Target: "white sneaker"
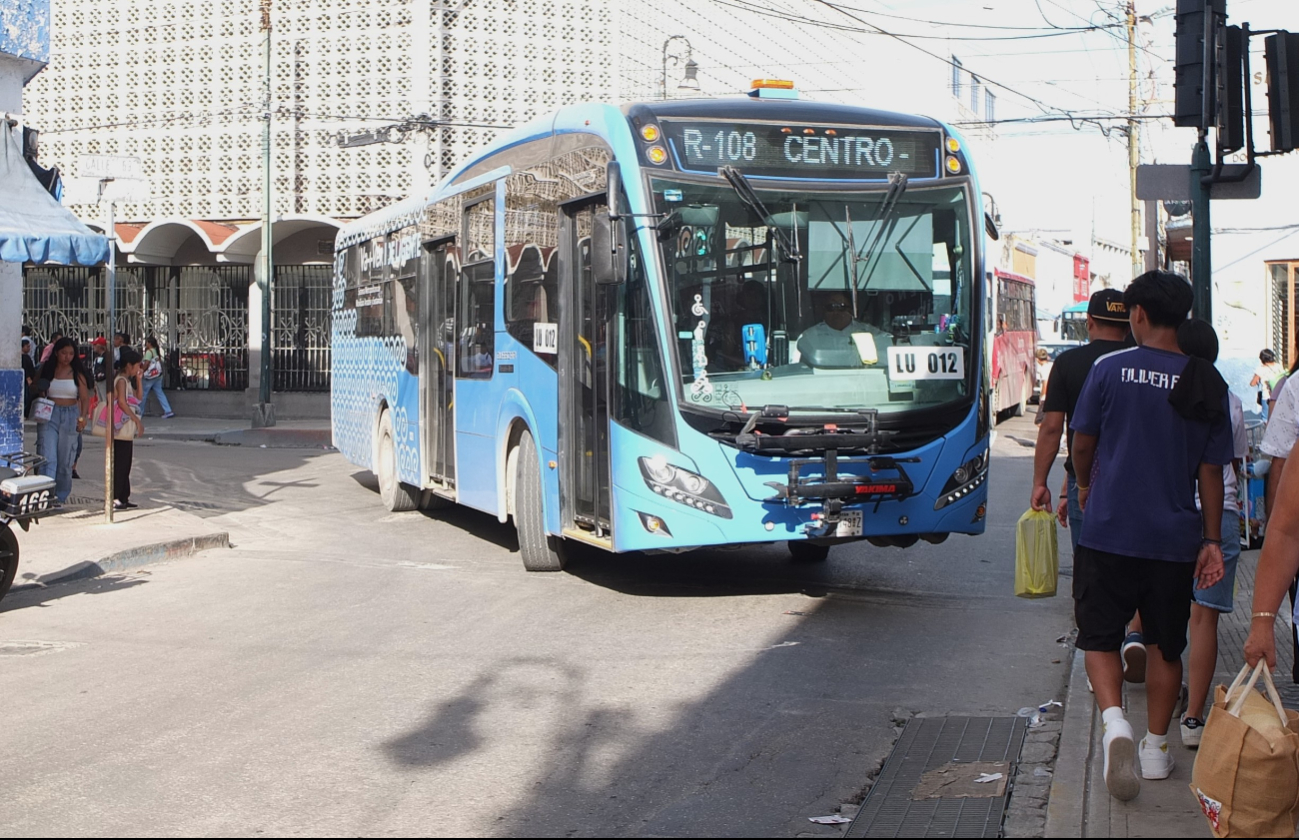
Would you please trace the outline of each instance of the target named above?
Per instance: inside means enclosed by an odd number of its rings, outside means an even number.
[[[1122,801],[1133,800],[1140,792],[1140,782],[1134,770],[1135,746],[1134,735],[1130,724],[1125,720],[1116,720],[1104,726],[1103,746],[1104,752],[1104,776],[1107,788],[1111,795]]]
[[[1182,742],[1185,747],[1195,749],[1200,745],[1202,733],[1205,723],[1202,719],[1191,717],[1183,717],[1180,722],[1180,727]]]
[[[1166,741],[1162,746],[1156,747],[1147,746],[1146,739],[1142,738],[1139,756],[1143,778],[1149,780],[1160,780],[1168,778],[1171,774],[1175,764],[1173,756]]]

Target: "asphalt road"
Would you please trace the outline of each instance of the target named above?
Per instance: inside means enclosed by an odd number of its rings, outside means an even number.
[[[1008,714],[1059,696],[1066,672],[1057,638],[1072,627],[1068,598],[1028,601],[1013,598],[1014,523],[1026,507],[1034,430],[1028,419],[1003,422],[995,445],[988,534],[902,550],[861,544],[836,548],[824,566],[792,565],[782,548],[627,558],[583,557],[564,575],[529,575],[522,570],[512,529],[471,511],[387,514],[370,479],[333,452],[143,443],[136,456],[136,497],[170,500],[223,524],[235,546],[133,574],[16,593],[0,604],[0,641],[49,642],[40,655],[0,655],[0,694],[4,707],[0,835],[85,835],[788,836],[821,829],[807,821],[855,798],[896,737],[892,712]]]

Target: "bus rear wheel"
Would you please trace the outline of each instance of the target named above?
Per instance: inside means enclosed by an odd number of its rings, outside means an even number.
[[[564,569],[565,557],[561,540],[546,534],[544,516],[543,493],[538,454],[534,440],[529,432],[524,431],[519,440],[516,457],[512,458],[515,464],[514,499],[513,509],[522,562],[526,570],[532,572],[558,572]]]
[[[827,561],[831,546],[811,543],[804,541],[789,541],[786,545],[794,563],[818,563]]]
[[[399,481],[396,460],[396,451],[390,413],[385,410],[380,418],[376,468],[381,498],[385,507],[391,511],[396,512],[416,510],[420,502],[423,493],[417,488]]]

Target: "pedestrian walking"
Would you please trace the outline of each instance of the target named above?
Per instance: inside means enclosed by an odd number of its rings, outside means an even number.
[[[50,342],[44,347],[39,358],[38,365],[44,365],[52,353],[58,341],[65,336],[60,330],[54,330],[51,336]]]
[[[1260,365],[1256,368],[1249,384],[1253,388],[1260,388],[1261,398],[1261,404],[1270,404],[1273,399],[1272,394],[1272,389],[1279,379],[1286,374],[1286,370],[1278,360],[1274,350],[1265,347],[1259,354]]]
[[[31,405],[36,396],[35,386],[37,377],[35,361],[31,354],[31,339],[24,336],[21,341],[21,360],[24,378],[24,392],[23,417],[26,418],[30,416]]]
[[[72,472],[78,434],[84,429],[89,415],[90,380],[76,355],[76,346],[72,339],[64,337],[55,342],[50,355],[41,368],[38,385],[45,395],[54,402],[53,412],[40,437],[40,454],[45,460],[41,470],[43,475],[55,478],[56,507],[66,503],[72,489]]]
[[[1198,748],[1205,721],[1204,711],[1217,664],[1219,615],[1233,612],[1233,597],[1237,567],[1241,551],[1241,518],[1238,494],[1238,473],[1249,450],[1241,399],[1228,390],[1228,396],[1233,447],[1232,463],[1222,468],[1224,492],[1221,529],[1223,566],[1223,578],[1211,587],[1195,591],[1191,608],[1188,690],[1188,704],[1179,722],[1183,746]],[[1219,340],[1212,325],[1199,319],[1182,322],[1178,329],[1179,348],[1188,356],[1216,363],[1219,351]],[[1197,507],[1203,507],[1198,492],[1196,498]],[[1207,518],[1213,511],[1203,511]]]
[[[1142,779],[1165,779],[1174,769],[1166,738],[1181,688],[1182,662],[1194,589],[1207,589],[1222,579],[1223,466],[1232,463],[1232,446],[1226,383],[1211,364],[1180,352],[1176,329],[1185,320],[1194,298],[1190,286],[1180,275],[1154,270],[1134,279],[1123,295],[1137,346],[1098,358],[1083,387],[1073,416],[1073,458],[1084,519],[1075,568],[1075,615],[1088,676],[1103,720],[1104,776],[1110,794],[1124,801],[1136,797],[1140,787],[1133,760],[1139,758]],[[1123,666],[1120,654],[1128,621],[1139,611],[1149,657],[1146,666],[1148,731],[1138,747],[1122,707]],[[1203,513],[1196,511],[1194,493],[1198,478]]]
[[[91,369],[93,373],[95,396],[101,403],[106,397],[108,364],[107,363],[107,340],[101,336],[97,336],[91,342]]]
[[[1078,398],[1096,359],[1127,346],[1129,327],[1122,291],[1105,289],[1093,294],[1089,300],[1086,322],[1089,344],[1063,352],[1053,363],[1039,411],[1042,422],[1038,432],[1034,462],[1034,479],[1030,502],[1033,510],[1055,511],[1062,526],[1068,529],[1075,557],[1084,515],[1078,505],[1077,486],[1072,458],[1073,435],[1072,422]],[[1056,507],[1048,483],[1050,470],[1059,451],[1062,434],[1066,437],[1067,453],[1065,462],[1066,484]]]
[[[1271,530],[1275,503],[1279,494],[1279,485],[1292,450],[1299,439],[1299,387],[1285,387],[1272,392],[1276,398],[1274,406],[1269,413],[1263,439],[1259,447],[1260,452],[1271,459],[1265,481],[1264,505],[1265,517],[1265,533]],[[1294,682],[1299,683],[1299,626],[1291,626],[1291,643],[1295,656],[1291,677]],[[1299,603],[1299,578],[1292,579],[1288,587],[1292,605]]]
[[[149,397],[152,392],[157,395],[163,419],[169,419],[175,416],[163,389],[164,370],[163,359],[157,338],[151,335],[145,338],[145,349],[143,355],[143,392],[140,398],[141,402],[140,409],[142,414],[147,411]]]
[[[144,424],[139,410],[142,405],[136,395],[134,383],[140,375],[142,364],[142,354],[128,346],[122,346],[117,353],[119,362],[113,385],[113,417],[121,410],[125,423],[134,423],[137,436],[145,433]],[[137,507],[130,499],[131,491],[130,476],[133,458],[133,440],[120,440],[113,436],[113,479],[114,509],[129,509]]]

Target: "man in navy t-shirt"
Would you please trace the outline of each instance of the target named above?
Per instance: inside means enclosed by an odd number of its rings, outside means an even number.
[[[1204,511],[1220,511],[1223,499],[1222,467],[1232,461],[1233,450],[1226,385],[1210,364],[1181,354],[1176,327],[1185,320],[1194,296],[1184,277],[1154,270],[1135,279],[1124,293],[1136,346],[1098,358],[1079,397],[1072,424],[1079,499],[1085,513],[1075,571],[1078,647],[1086,652],[1086,666],[1104,722],[1105,777],[1110,794],[1125,800],[1136,797],[1140,784],[1134,772],[1134,736],[1121,708],[1122,665],[1119,653],[1128,620],[1139,611],[1148,650],[1147,681],[1149,731],[1139,747],[1142,778],[1167,779],[1173,764],[1166,737],[1181,686],[1181,664],[1194,587],[1207,588],[1223,576],[1220,515],[1203,516],[1194,504],[1197,480]]]

